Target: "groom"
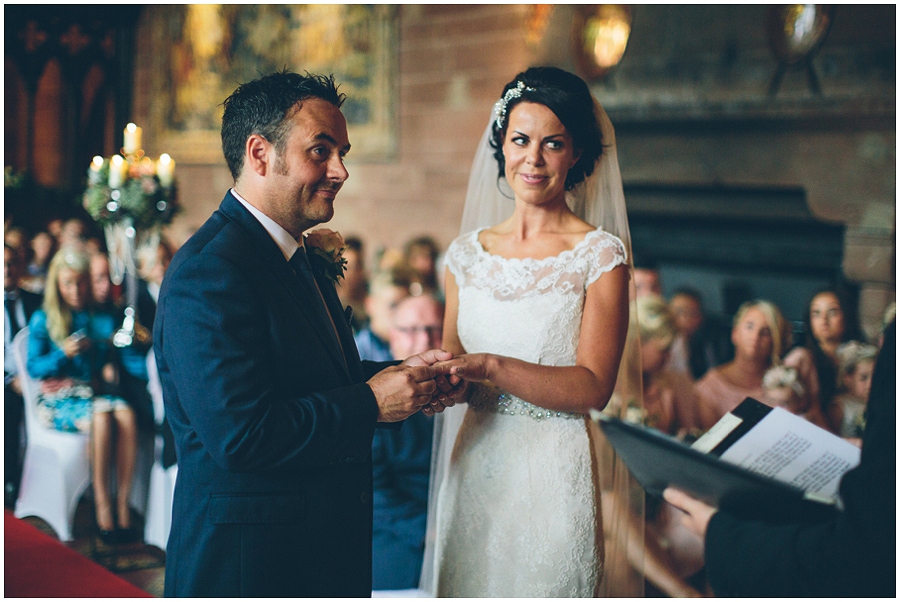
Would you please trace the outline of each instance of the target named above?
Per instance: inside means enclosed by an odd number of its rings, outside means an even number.
[[[372,479],[371,444],[376,423],[399,422],[424,407],[439,411],[459,393],[430,365],[451,355],[434,349],[408,359],[400,365],[361,362],[327,268],[304,243],[303,232],[333,217],[335,197],[348,175],[342,161],[350,146],[339,94],[332,77],[279,72],[240,86],[225,102],[221,133],[224,153],[235,183],[217,210],[174,257],[163,282],[154,330],[155,350],[167,414],[175,439],[179,466],[167,552],[166,596],[368,597],[371,592]]]

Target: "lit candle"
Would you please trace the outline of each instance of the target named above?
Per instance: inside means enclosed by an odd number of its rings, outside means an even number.
[[[102,167],[104,162],[103,158],[99,156],[94,156],[90,165],[89,176],[89,183],[93,185],[100,183],[100,171]]]
[[[110,188],[120,188],[124,179],[126,164],[123,157],[120,155],[114,155],[111,159],[109,169],[109,175],[108,184]]]
[[[159,158],[156,165],[157,173],[160,183],[164,187],[168,187],[172,185],[175,165],[175,161],[167,153],[163,153]]]
[[[141,149],[141,139],[142,129],[133,123],[128,123],[124,131],[124,152],[127,154],[134,154]]]

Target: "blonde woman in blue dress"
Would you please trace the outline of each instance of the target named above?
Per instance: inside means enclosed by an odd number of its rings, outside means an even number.
[[[447,250],[446,301],[443,348],[454,352],[454,372],[468,382],[468,402],[438,416],[428,540],[422,587],[440,597],[578,597],[638,591],[612,588],[603,580],[627,571],[609,571],[610,560],[628,555],[624,521],[642,522],[639,511],[629,513],[612,503],[625,478],[588,413],[605,409],[614,392],[629,328],[630,254],[627,223],[611,124],[581,79],[558,68],[530,68],[507,84],[476,155],[460,237]],[[620,395],[615,410],[624,413],[626,404]]]

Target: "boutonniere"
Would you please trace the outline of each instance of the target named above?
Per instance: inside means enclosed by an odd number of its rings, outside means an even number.
[[[329,278],[337,284],[339,279],[344,277],[347,261],[343,256],[346,246],[342,237],[339,233],[328,229],[319,229],[311,232],[306,236],[305,243],[308,251],[307,255],[311,262],[315,261]]]

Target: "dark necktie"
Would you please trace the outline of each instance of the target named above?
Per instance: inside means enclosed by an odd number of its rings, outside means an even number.
[[[299,278],[313,291],[315,291],[314,299],[319,301],[313,301],[316,312],[323,323],[331,327],[330,329],[334,336],[334,340],[343,355],[343,349],[334,323],[333,318],[327,308],[323,294],[318,287],[313,271],[304,247],[299,247],[290,259],[289,263]]]

